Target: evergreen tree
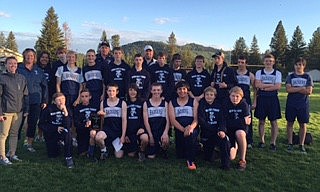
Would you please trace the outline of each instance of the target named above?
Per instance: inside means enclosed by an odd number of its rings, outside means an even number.
[[[40,31],[41,34],[37,41],[36,40],[35,48],[38,53],[42,51],[47,51],[49,52],[51,57],[55,59],[56,59],[56,50],[60,47],[65,47],[64,36],[63,32],[62,31],[59,27],[58,21],[58,17],[53,7],[50,7],[47,12],[46,16],[43,22],[42,23],[42,28]]]
[[[15,37],[12,31],[11,30],[7,38],[5,45],[5,47],[13,51],[17,52],[18,50],[18,48]]]
[[[297,26],[292,37],[292,39],[289,44],[287,56],[287,68],[288,70],[292,70],[294,65],[295,60],[299,57],[304,57],[305,55],[306,48],[306,44],[304,40],[302,31],[301,31],[299,26]]]
[[[116,34],[117,35],[113,35],[111,38],[111,44],[112,48],[116,47],[120,47],[120,35]]]
[[[6,40],[5,36],[3,32],[1,32],[0,35],[0,48],[1,46],[5,47]]]
[[[194,59],[195,57],[192,51],[190,50],[192,49],[187,48],[183,50],[181,54],[182,58],[182,67],[186,68],[190,68],[194,67]]]
[[[100,38],[100,42],[109,42],[107,36],[106,32],[104,29]],[[99,42],[97,49],[97,53],[100,54],[100,46],[99,48],[100,43]]]
[[[101,42],[105,42],[103,41],[108,42],[107,35],[105,30],[103,30],[100,40]]]
[[[168,38],[168,60],[170,61],[173,54],[177,53],[177,44],[176,46],[177,41],[174,33],[172,32]]]
[[[248,48],[245,42],[245,39],[242,37],[240,37],[235,43],[234,48],[231,53],[231,63],[235,64],[236,62],[237,64],[238,57],[241,55],[246,56],[247,58],[248,54]]]
[[[287,47],[288,41],[285,32],[285,30],[282,24],[282,21],[280,20],[277,26],[270,43],[271,53],[275,56],[276,60],[276,63],[281,64],[281,66],[285,67],[286,65],[286,60],[285,62],[286,57]]]
[[[309,55],[308,63],[307,67],[310,69],[320,69],[320,28],[319,26],[315,32],[314,32],[311,40],[308,46],[308,57]]]
[[[258,42],[256,37],[254,34],[253,38],[249,52],[248,63],[248,64],[255,65],[262,65],[262,61],[260,51],[258,44]]]

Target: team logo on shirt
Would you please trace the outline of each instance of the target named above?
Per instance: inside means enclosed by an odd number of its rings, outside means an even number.
[[[177,82],[181,80],[182,78],[182,74],[180,73],[173,73],[174,77],[174,81]]]
[[[121,70],[119,68],[117,71],[116,69],[116,74],[115,74],[117,78],[120,78],[122,75]]]
[[[196,79],[195,83],[196,81],[196,87],[202,87],[202,80],[200,76],[197,76]]]
[[[293,78],[291,81],[292,86],[295,87],[305,87],[307,83],[307,79],[301,78]]]
[[[137,77],[136,80],[136,85],[140,88],[138,89],[142,88],[143,82],[142,84],[142,79],[139,77]]]
[[[88,121],[89,121],[91,113],[91,111],[87,110],[85,112],[85,120]]]
[[[131,107],[130,110],[130,115],[129,119],[138,119],[137,114],[136,107]]]
[[[158,82],[160,82],[158,83],[164,82],[165,78],[165,76],[163,72],[160,72],[158,76],[159,80]]]
[[[212,111],[210,111],[209,114],[209,118],[210,122],[213,122],[215,118],[214,112]]]
[[[231,115],[233,112],[234,116],[234,119],[239,119],[239,113],[243,112],[242,111],[242,109],[230,109],[229,112]]]
[[[49,114],[52,116],[56,116],[55,117],[54,121],[52,121],[52,124],[57,125],[61,125],[62,123],[63,116],[63,112],[59,111],[55,112]]]
[[[275,84],[276,78],[276,76],[271,74],[272,75],[269,75],[265,74],[267,75],[262,75],[261,77],[261,81],[266,84]]]

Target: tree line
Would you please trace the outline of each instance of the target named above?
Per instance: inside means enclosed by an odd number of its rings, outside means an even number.
[[[277,67],[283,71],[291,71],[293,68],[294,62],[297,57],[303,57],[307,59],[308,63],[308,69],[320,69],[320,27],[316,29],[308,45],[303,38],[303,34],[299,26],[297,26],[289,43],[287,37],[282,21],[279,21],[274,32],[270,42],[270,49],[263,53],[261,53],[258,43],[257,37],[254,35],[249,49],[246,43],[245,39],[241,37],[235,41],[234,48],[230,51],[224,51],[227,56],[227,62],[235,64],[239,55],[247,56],[249,65],[262,65],[262,58],[265,53],[272,53],[276,58]],[[121,46],[125,52],[125,59],[129,64],[133,64],[134,54],[141,52],[143,47],[147,44],[152,45],[157,52],[165,52],[168,56],[168,62],[170,62],[171,56],[176,53],[180,53],[182,55],[184,67],[189,68],[193,66],[195,56],[199,54],[203,55],[206,59],[206,67],[211,71],[213,61],[211,58],[212,53],[216,51],[217,49],[192,43],[182,46],[178,46],[175,34],[172,32],[169,36],[167,42],[144,41],[140,41]],[[50,7],[47,12],[45,18],[42,23],[42,28],[40,31],[40,35],[35,44],[35,48],[37,52],[44,51],[44,50],[49,52],[54,61],[56,55],[55,52],[59,47],[64,47],[69,48],[71,40],[71,31],[67,23],[63,23],[63,30],[59,27],[58,16],[55,12],[54,8]],[[7,39],[4,36],[3,31],[0,34],[0,45],[13,50],[17,51],[18,49],[14,34],[10,32]],[[109,39],[105,30],[104,30],[99,41],[109,41],[112,47],[120,47],[120,35],[115,34]],[[85,62],[84,54],[79,54],[78,63],[82,66]],[[96,52],[99,52],[98,47]]]

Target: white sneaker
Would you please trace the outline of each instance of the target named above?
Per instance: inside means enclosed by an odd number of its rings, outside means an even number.
[[[1,159],[0,162],[0,164],[7,166],[8,165],[12,165],[12,162],[7,158],[3,159]]]
[[[27,145],[27,150],[32,153],[36,152],[36,151],[33,147],[32,145]]]
[[[16,155],[12,155],[14,156],[9,157],[10,161],[14,162],[13,161],[19,162],[23,161]]]

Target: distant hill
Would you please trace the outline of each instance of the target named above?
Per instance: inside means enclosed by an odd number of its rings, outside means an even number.
[[[126,54],[141,53],[145,52],[144,51],[143,49],[145,45],[151,45],[156,53],[159,52],[167,52],[167,44],[163,42],[157,41],[137,41],[135,42],[126,44],[122,46],[123,49]],[[205,46],[193,43],[191,43],[181,46],[177,46],[178,48],[178,52],[182,52],[185,50],[189,50],[196,54],[203,54],[204,56],[208,55],[212,55],[218,49],[211,47],[205,47]],[[227,54],[226,51],[225,54]]]
[[[177,46],[178,50],[177,52],[181,54],[183,59],[183,66],[186,67],[192,67],[194,62],[194,59],[196,55],[203,55],[205,58],[206,68],[211,71],[213,67],[213,63],[212,56],[218,49],[212,47],[208,47],[194,43],[190,43],[182,46]],[[168,53],[167,43],[156,41],[137,41],[135,42],[123,45],[122,48],[124,51],[126,55],[133,55],[137,53],[139,53],[143,54],[145,45],[151,45],[153,48],[156,54],[160,52]],[[224,51],[228,63],[230,52],[231,51]],[[132,56],[128,58],[126,58],[129,63],[133,63],[133,59]]]

